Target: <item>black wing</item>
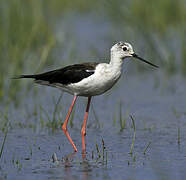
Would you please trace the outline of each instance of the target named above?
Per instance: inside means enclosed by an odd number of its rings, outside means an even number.
[[[90,75],[94,74],[96,66],[99,64],[97,63],[86,63],[82,64],[76,64],[72,65],[59,69],[47,72],[41,74],[31,75],[22,75],[19,77],[17,78],[33,78],[37,81],[38,80],[46,81],[50,83],[51,84],[56,83],[60,83],[66,85],[72,83],[76,83],[87,77],[92,76]]]

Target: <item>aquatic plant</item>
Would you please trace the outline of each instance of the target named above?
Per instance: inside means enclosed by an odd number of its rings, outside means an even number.
[[[136,130],[135,123],[134,119],[132,115],[130,115],[131,120],[132,122],[133,134],[132,141],[129,154],[133,155],[131,154],[133,154],[134,145]]]
[[[144,156],[145,155],[151,144],[151,142],[149,142],[145,148],[143,152]]]

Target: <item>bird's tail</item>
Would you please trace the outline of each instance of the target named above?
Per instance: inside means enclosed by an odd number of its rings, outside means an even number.
[[[20,76],[16,76],[11,79],[16,79],[29,78],[35,78],[36,75],[18,75]]]

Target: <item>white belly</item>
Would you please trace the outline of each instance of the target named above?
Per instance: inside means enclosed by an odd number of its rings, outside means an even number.
[[[60,86],[60,87],[57,85],[59,88],[73,95],[84,96],[94,96],[99,95],[105,92],[111,88],[118,80],[121,74],[121,71],[114,72],[113,69],[109,70],[109,67],[105,68],[102,66],[108,66],[108,64],[101,64],[99,68],[98,66],[95,73],[87,78],[84,79],[77,83],[73,83],[66,86]]]

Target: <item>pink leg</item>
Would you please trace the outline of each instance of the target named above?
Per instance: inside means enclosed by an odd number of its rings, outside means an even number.
[[[62,126],[62,130],[63,130],[66,136],[72,145],[75,151],[76,153],[77,151],[77,149],[69,134],[67,130],[67,126],[69,118],[71,114],[72,110],[77,98],[77,96],[74,96],[72,103],[69,109],[69,111],[64,122]]]
[[[86,128],[87,121],[89,108],[90,107],[91,97],[88,97],[88,101],[85,114],[84,120],[81,131],[82,137],[82,152],[85,153],[85,142]]]

